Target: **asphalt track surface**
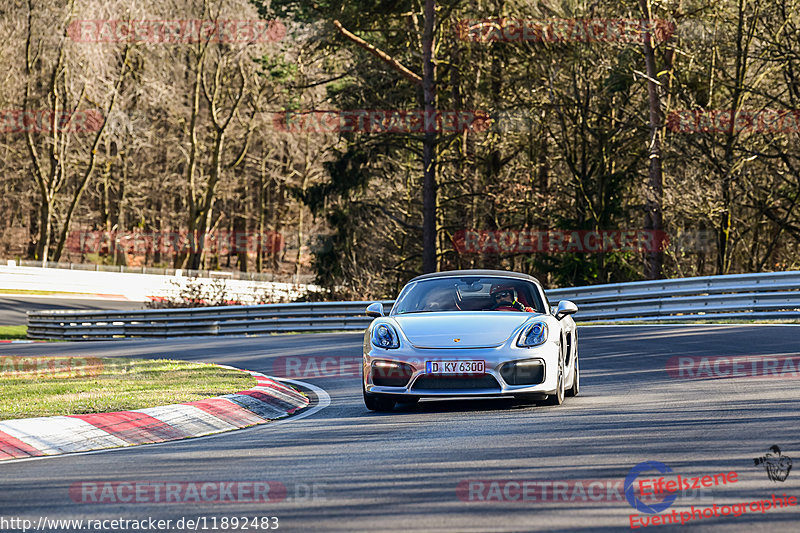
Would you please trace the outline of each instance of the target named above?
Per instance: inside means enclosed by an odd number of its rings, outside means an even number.
[[[141,302],[107,299],[76,298],[71,296],[62,298],[50,296],[10,295],[0,295],[0,325],[27,325],[27,318],[26,311],[35,311],[49,309],[94,310],[128,310],[141,309],[145,308],[145,303]]]
[[[172,519],[204,517],[278,517],[281,531],[629,531],[630,504],[605,491],[607,501],[565,500],[563,493],[557,501],[463,501],[456,489],[465,480],[558,481],[622,480],[637,463],[659,460],[684,477],[736,471],[738,482],[706,491],[704,498],[681,496],[668,511],[770,499],[772,494],[800,496],[800,472],[792,471],[784,482],[771,481],[753,459],[777,444],[785,455],[800,460],[799,382],[797,378],[674,379],[664,369],[671,356],[756,356],[797,355],[800,348],[800,326],[701,326],[580,327],[581,394],[558,407],[520,405],[508,400],[466,400],[426,401],[388,413],[369,413],[362,404],[359,380],[351,370],[328,377],[298,377],[327,391],[332,404],[307,417],[207,438],[105,452],[0,464],[0,517],[87,519]],[[285,368],[286,356],[309,362],[315,357],[359,358],[362,339],[357,333],[16,345],[0,345],[0,355],[149,356],[216,362],[268,373]],[[287,499],[272,503],[75,503],[68,490],[76,482],[126,482],[278,481],[287,488]],[[685,525],[653,526],[658,531],[797,531],[800,524],[800,507],[706,519]]]

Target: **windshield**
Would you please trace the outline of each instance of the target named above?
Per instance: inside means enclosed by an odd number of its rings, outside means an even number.
[[[407,285],[399,296],[391,314],[395,315],[424,312],[461,311],[484,311],[531,312],[544,313],[545,309],[537,287],[534,283],[525,280],[493,277],[449,277],[423,280]]]

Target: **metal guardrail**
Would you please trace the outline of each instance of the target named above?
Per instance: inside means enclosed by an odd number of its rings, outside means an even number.
[[[579,307],[577,321],[641,321],[645,320],[680,321],[726,319],[755,319],[800,318],[800,271],[774,273],[700,277],[557,289],[546,291],[551,304],[564,299],[573,300]],[[256,334],[287,332],[336,331],[362,331],[373,320],[364,314],[365,307],[372,302],[322,302],[134,311],[40,311],[28,313],[28,337],[38,339],[61,339],[88,340],[121,337],[165,337],[199,335]],[[387,312],[394,301],[382,301]]]
[[[365,307],[373,302],[321,302],[317,303],[269,304],[249,306],[233,306],[135,311],[87,311],[53,310],[28,312],[28,337],[36,339],[89,340],[105,339],[119,337],[165,337],[205,335],[260,334],[268,333],[322,331],[364,331],[372,319],[365,315]],[[385,300],[384,305],[390,308],[393,302]]]
[[[726,319],[800,318],[800,271],[699,277],[625,283],[547,290],[548,298],[552,301],[567,299],[575,302],[580,308],[575,320],[584,321],[631,321],[654,320],[680,321]]]

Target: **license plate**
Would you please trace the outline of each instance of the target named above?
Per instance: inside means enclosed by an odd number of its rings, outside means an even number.
[[[470,374],[485,373],[485,361],[426,361],[426,373],[431,374]]]

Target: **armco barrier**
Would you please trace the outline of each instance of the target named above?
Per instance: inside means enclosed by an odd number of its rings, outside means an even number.
[[[800,318],[800,271],[788,272],[701,277],[626,283],[548,290],[547,295],[552,306],[564,298],[573,301],[579,306],[577,321],[634,321],[651,320],[680,321],[726,319],[761,319]],[[28,337],[42,339],[105,339],[115,337],[165,337],[195,335],[259,334],[279,332],[363,331],[372,320],[363,313],[370,301],[279,304],[117,312],[97,311],[41,311],[28,313]],[[387,312],[393,301],[382,301]]]
[[[574,301],[580,308],[575,320],[584,321],[614,320],[621,321],[661,320],[678,321],[739,318],[746,319],[800,318],[800,271],[699,277],[625,283],[547,290],[548,298],[553,302],[564,299]]]
[[[372,302],[322,302],[316,303],[268,304],[261,305],[130,311],[125,312],[93,311],[67,311],[61,310],[28,312],[28,337],[40,339],[69,339],[80,340],[105,339],[113,337],[162,337],[206,335],[257,334],[284,332],[364,330],[372,320],[364,314],[365,307]],[[393,302],[387,301],[385,305],[390,307]]]

